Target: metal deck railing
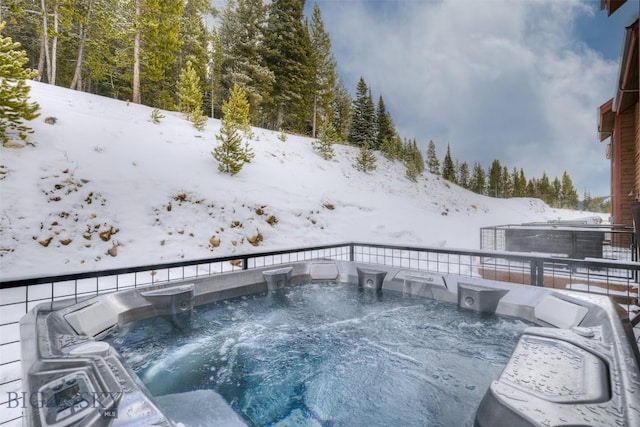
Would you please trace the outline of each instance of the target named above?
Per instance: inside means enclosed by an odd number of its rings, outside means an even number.
[[[10,407],[16,402],[11,398],[21,391],[19,319],[37,304],[66,299],[80,300],[101,294],[175,280],[185,280],[239,270],[265,267],[310,260],[337,260],[382,265],[470,277],[479,277],[529,285],[559,288],[610,295],[632,315],[638,304],[638,287],[637,278],[640,272],[640,263],[627,261],[559,258],[546,254],[519,253],[490,250],[460,250],[440,248],[383,245],[362,243],[343,243],[320,246],[213,258],[53,276],[25,278],[0,282],[0,426],[18,422],[22,416],[22,407]]]
[[[563,222],[539,222],[517,225],[513,224],[484,227],[480,229],[480,248],[484,250],[515,251],[536,251],[574,258],[598,258],[631,261],[638,261],[638,255],[636,237],[632,226],[620,225],[597,225],[565,221]]]

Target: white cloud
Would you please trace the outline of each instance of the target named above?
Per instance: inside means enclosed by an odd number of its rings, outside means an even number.
[[[566,168],[580,192],[586,185],[593,194],[608,194],[608,162],[604,157],[604,145],[597,142],[596,131],[597,121],[596,108],[612,95],[618,64],[607,61],[573,37],[573,27],[578,17],[593,13],[591,5],[575,1],[493,1],[447,1],[351,2],[319,1],[326,27],[330,32],[340,71],[348,86],[354,87],[361,74],[372,88],[375,99],[381,91],[402,135],[417,138],[422,144],[434,139],[442,155],[448,142],[455,158],[472,162],[478,160],[487,166],[494,157],[510,167],[523,167],[529,176],[539,176],[543,170],[551,176],[560,176]]]

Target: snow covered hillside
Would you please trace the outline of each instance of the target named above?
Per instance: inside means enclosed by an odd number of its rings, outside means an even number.
[[[251,145],[257,156],[235,177],[219,173],[211,152],[218,142],[219,121],[210,119],[204,132],[199,132],[180,113],[162,112],[166,117],[158,124],[151,123],[151,108],[48,85],[32,82],[31,99],[41,103],[41,116],[30,124],[36,132],[28,140],[34,144],[21,149],[0,148],[0,275],[3,279],[103,269],[349,241],[478,249],[480,226],[593,216],[587,213],[553,209],[536,199],[493,199],[471,193],[426,172],[415,184],[405,178],[404,166],[378,156],[377,170],[367,175],[352,168],[357,149],[336,145],[336,161],[325,161],[311,149],[312,139],[290,135],[284,143],[276,132],[255,128]]]

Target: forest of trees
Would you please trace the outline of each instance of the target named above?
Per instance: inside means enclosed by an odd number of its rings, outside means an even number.
[[[577,192],[567,172],[551,181],[546,174],[526,180],[523,169],[509,169],[496,159],[485,172],[481,164],[453,161],[449,145],[442,163],[437,159],[434,141],[429,141],[426,163],[415,139],[401,138],[381,94],[374,100],[372,90],[363,77],[359,79],[353,99],[337,72],[337,65],[318,5],[314,4],[310,18],[304,16],[304,0],[229,0],[221,10],[213,9],[208,0],[27,0],[5,0],[0,3],[0,22],[6,22],[3,34],[20,43],[26,54],[27,66],[37,71],[34,78],[39,81],[150,106],[159,109],[183,111],[196,127],[203,126],[204,116],[223,118],[223,106],[228,104],[231,92],[241,90],[248,103],[248,117],[251,125],[321,138],[318,148],[326,159],[332,157],[331,142],[347,143],[361,148],[361,158],[370,159],[369,151],[378,151],[387,158],[405,163],[407,177],[414,181],[425,169],[474,192],[494,197],[538,197],[555,207],[580,208]],[[591,208],[603,208],[605,201],[592,198],[585,192],[585,200]]]
[[[25,0],[6,0],[0,3],[0,19],[7,22],[4,32],[22,45],[29,59],[28,66],[38,71],[35,80],[167,110],[176,110],[179,100],[176,82],[188,63],[195,71],[202,94],[204,115],[221,118],[221,105],[229,98],[229,91],[237,84],[246,92],[251,109],[252,125],[315,136],[317,126],[328,120],[338,132],[345,133],[350,111],[343,83],[338,80],[328,34],[324,29],[319,7],[315,6],[310,21],[303,16],[304,0],[275,0],[268,3],[258,0],[229,0],[222,10],[213,10],[208,0]]]
[[[486,171],[479,163],[475,162],[471,171],[468,162],[453,162],[449,144],[440,169],[440,163],[436,155],[436,147],[434,142],[430,140],[426,161],[430,172],[441,176],[445,179],[473,192],[497,198],[527,197],[538,198],[553,207],[572,209],[580,209],[598,212],[610,212],[610,201],[605,197],[591,197],[590,193],[585,190],[582,202],[579,198],[578,194],[568,173],[564,171],[561,178],[555,177],[552,181],[544,171],[541,177],[527,179],[523,169],[514,167],[510,171],[507,166],[503,166],[498,159],[494,159]]]

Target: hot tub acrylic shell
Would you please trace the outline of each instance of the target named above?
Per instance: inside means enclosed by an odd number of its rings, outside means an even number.
[[[61,427],[71,425],[175,425],[160,410],[146,388],[111,345],[98,340],[118,325],[155,316],[164,316],[179,328],[189,321],[190,310],[195,306],[315,280],[329,280],[359,284],[363,292],[393,291],[456,303],[462,309],[474,310],[485,315],[498,314],[518,317],[539,325],[525,330],[500,377],[491,384],[477,410],[475,422],[477,426],[584,425],[640,426],[640,357],[633,341],[630,324],[621,320],[615,304],[606,297],[561,291],[367,264],[328,261],[294,263],[287,266],[242,271],[177,283],[167,283],[103,295],[80,302],[64,301],[42,304],[30,311],[21,321],[23,388],[29,401],[25,406],[25,425]],[[68,408],[47,410],[46,399]]]

